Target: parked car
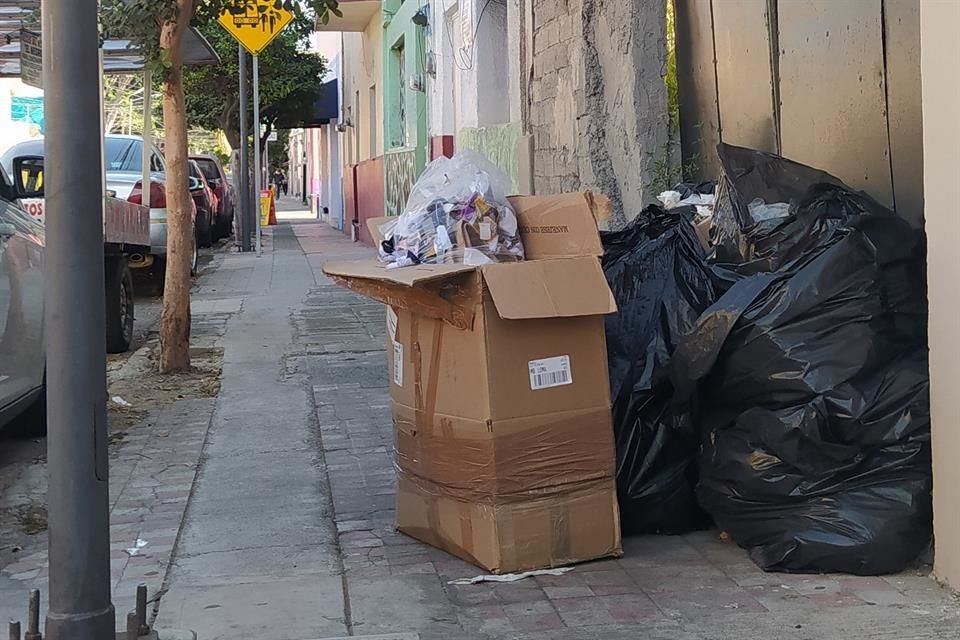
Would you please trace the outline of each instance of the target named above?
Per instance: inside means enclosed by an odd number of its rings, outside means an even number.
[[[215,222],[218,203],[217,196],[208,183],[198,163],[192,158],[189,162],[189,175],[192,180],[190,192],[197,210],[195,222],[198,242],[201,247],[210,247],[219,237]]]
[[[104,150],[106,185],[108,193],[122,200],[128,199],[135,185],[142,180],[143,154],[143,139],[139,136],[110,134],[104,137]],[[166,224],[167,218],[165,189],[156,191],[156,198],[151,195],[150,217],[151,255],[162,260],[166,253]],[[0,166],[11,175],[13,158],[19,156],[43,156],[43,139],[39,138],[14,145],[0,156]],[[163,155],[154,145],[151,149],[150,162],[151,178],[163,185],[166,167]]]
[[[235,189],[232,182],[224,170],[222,165],[216,157],[207,155],[191,155],[190,159],[195,160],[210,186],[214,191],[218,200],[218,204],[215,219],[215,232],[218,237],[228,237],[232,234],[236,197]]]
[[[119,199],[142,204],[142,193],[140,189],[143,175],[143,140],[141,136],[111,134],[104,137],[105,174],[107,193]],[[141,264],[130,263],[134,266],[148,266],[153,263],[154,273],[163,274],[167,242],[167,218],[165,176],[166,167],[163,155],[156,146],[152,146],[150,157],[151,182],[149,214],[150,220],[150,257]],[[0,155],[0,165],[10,176],[14,157],[25,156],[43,156],[44,142],[42,137],[16,144]],[[38,206],[34,199],[21,203],[42,216],[42,204]],[[191,260],[195,271],[198,264],[199,255],[195,246]]]
[[[199,242],[196,223],[197,215],[197,207],[195,202],[191,197],[191,223],[193,228],[191,252],[191,274],[196,274],[199,266]],[[167,235],[166,220],[163,224],[163,233],[164,251],[162,256],[155,256],[154,272],[161,275],[158,280],[162,287],[165,264]],[[152,179],[150,185],[150,198],[151,204],[161,200],[165,203],[165,196],[166,188],[164,183]],[[130,203],[142,204],[142,181],[137,181],[127,199]],[[191,191],[199,187],[199,183],[193,177],[189,178]],[[151,224],[151,231],[155,225]]]
[[[17,417],[22,417],[23,429],[33,435],[45,433],[44,402],[45,355],[44,340],[44,226],[33,219],[16,203],[20,197],[6,171],[0,169],[0,427],[4,427]]]

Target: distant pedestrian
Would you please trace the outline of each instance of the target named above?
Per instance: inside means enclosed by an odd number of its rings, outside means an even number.
[[[275,171],[272,177],[272,182],[275,188],[276,194],[279,196],[282,192],[282,172],[278,167]]]

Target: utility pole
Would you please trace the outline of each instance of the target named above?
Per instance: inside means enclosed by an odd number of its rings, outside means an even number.
[[[240,182],[239,186],[240,196],[240,215],[238,221],[238,231],[241,243],[241,251],[246,252],[251,251],[250,236],[250,189],[248,161],[249,157],[248,149],[249,127],[247,114],[248,104],[248,84],[246,71],[247,53],[243,45],[238,45],[239,59],[240,139]]]
[[[103,170],[99,153],[101,133],[97,0],[42,0],[46,134],[46,284],[45,317],[47,348],[49,583],[50,594],[46,626],[47,640],[102,640],[115,637],[115,613],[111,602],[106,409],[104,278],[103,251]]]
[[[258,55],[253,55],[253,82],[254,138],[255,173],[255,209],[256,253],[259,258],[262,254],[261,241],[261,191],[263,187],[261,171],[262,158],[261,153],[260,111],[259,88],[259,62]]]

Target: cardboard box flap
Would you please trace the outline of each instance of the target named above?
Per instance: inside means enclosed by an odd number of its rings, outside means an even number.
[[[388,270],[374,260],[326,263],[323,268],[324,273],[337,283],[364,296],[393,307],[411,309],[424,316],[442,320],[459,329],[472,329],[475,312],[474,307],[479,294],[475,267],[464,265],[426,265]]]
[[[379,217],[377,218],[371,218],[366,221],[368,231],[375,245],[378,249],[384,238],[384,235],[379,228],[391,220],[396,220],[396,217]]]
[[[583,256],[599,257],[604,253],[598,230],[598,221],[603,218],[609,201],[604,197],[585,192],[542,196],[514,196],[509,199],[518,216],[520,231],[527,259],[532,260],[548,258]]]
[[[485,283],[500,317],[511,320],[602,315],[617,312],[616,303],[608,286],[599,262],[595,257],[586,256],[575,258],[530,261],[521,263],[488,265],[482,268]]]
[[[438,281],[461,273],[474,271],[477,267],[463,264],[433,264],[412,266],[394,269],[387,269],[381,264],[373,260],[330,262],[323,264],[323,272],[328,276],[346,279],[357,279],[374,280],[412,287],[432,281]]]

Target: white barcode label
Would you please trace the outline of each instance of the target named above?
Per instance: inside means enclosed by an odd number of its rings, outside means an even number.
[[[569,355],[562,356],[530,361],[528,362],[529,369],[531,390],[537,390],[573,384]]]
[[[403,385],[403,346],[401,343],[394,341],[393,345],[394,351],[394,370],[393,381],[395,385],[402,387]]]
[[[492,224],[489,222],[481,222],[479,225],[479,229],[480,239],[483,241],[489,241],[493,238]]]
[[[397,337],[398,323],[398,316],[392,307],[387,306],[387,323],[389,335],[392,341],[396,341]]]

